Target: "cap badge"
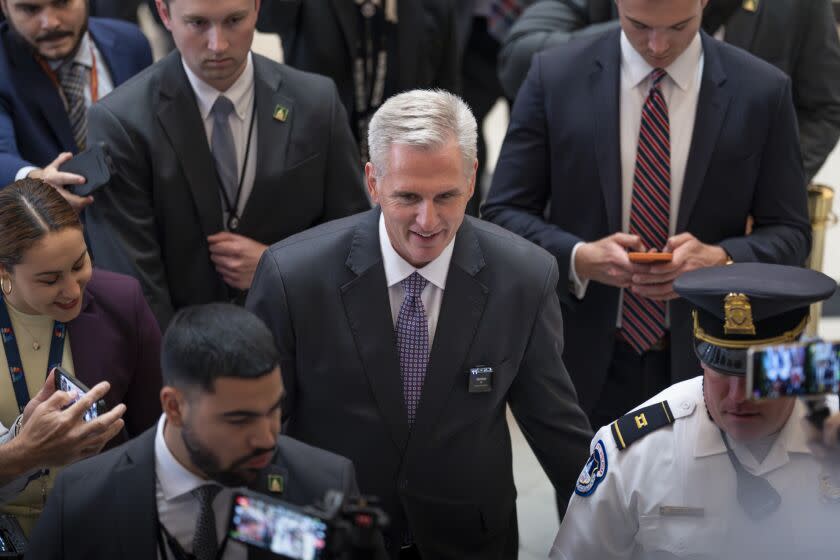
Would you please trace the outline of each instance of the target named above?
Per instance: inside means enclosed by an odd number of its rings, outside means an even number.
[[[724,302],[725,319],[724,330],[725,334],[748,335],[755,335],[756,332],[752,314],[751,305],[747,296],[742,293],[730,293],[725,297]]]

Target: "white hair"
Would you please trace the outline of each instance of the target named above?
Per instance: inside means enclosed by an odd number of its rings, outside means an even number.
[[[416,89],[390,97],[376,112],[370,122],[368,133],[370,160],[374,168],[374,176],[381,177],[388,173],[388,155],[393,144],[412,146],[423,149],[440,149],[453,140],[457,141],[462,156],[465,176],[469,176],[473,171],[473,166],[477,156],[477,126],[475,118],[467,104],[458,96],[440,89],[430,90]]]

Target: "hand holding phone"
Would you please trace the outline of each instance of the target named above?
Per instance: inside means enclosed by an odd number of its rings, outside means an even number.
[[[90,389],[80,381],[71,375],[65,370],[59,366],[55,369],[54,380],[56,390],[76,394],[75,399],[64,407],[64,409],[68,408],[78,401],[88,393]],[[106,413],[107,407],[104,399],[99,399],[85,412],[83,418],[85,422],[89,422],[100,415]]]
[[[629,252],[628,255],[629,260],[633,263],[642,264],[652,264],[667,263],[672,261],[673,255],[672,253],[660,252]]]
[[[112,164],[103,144],[95,144],[61,165],[58,170],[79,175],[85,178],[86,182],[81,184],[67,186],[75,195],[85,197],[92,194],[110,181]]]

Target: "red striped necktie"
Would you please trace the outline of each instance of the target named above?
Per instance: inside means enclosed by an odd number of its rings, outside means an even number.
[[[670,208],[670,139],[668,109],[661,88],[661,83],[667,74],[664,70],[656,68],[651,73],[651,88],[642,110],[641,122],[630,212],[630,233],[638,234],[646,248],[662,249],[668,240]],[[621,335],[640,354],[646,351],[662,337],[665,331],[665,303],[633,294],[629,289],[624,291]]]

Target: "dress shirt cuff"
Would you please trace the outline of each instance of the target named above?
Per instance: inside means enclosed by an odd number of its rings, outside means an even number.
[[[571,252],[569,267],[569,291],[578,299],[582,299],[585,295],[588,286],[589,280],[581,280],[576,273],[575,264],[575,257],[578,250],[583,243],[584,242],[577,242],[574,246]]]
[[[15,177],[15,181],[18,181],[27,177],[30,172],[34,170],[39,169],[35,166],[27,166],[22,168],[16,173]]]

